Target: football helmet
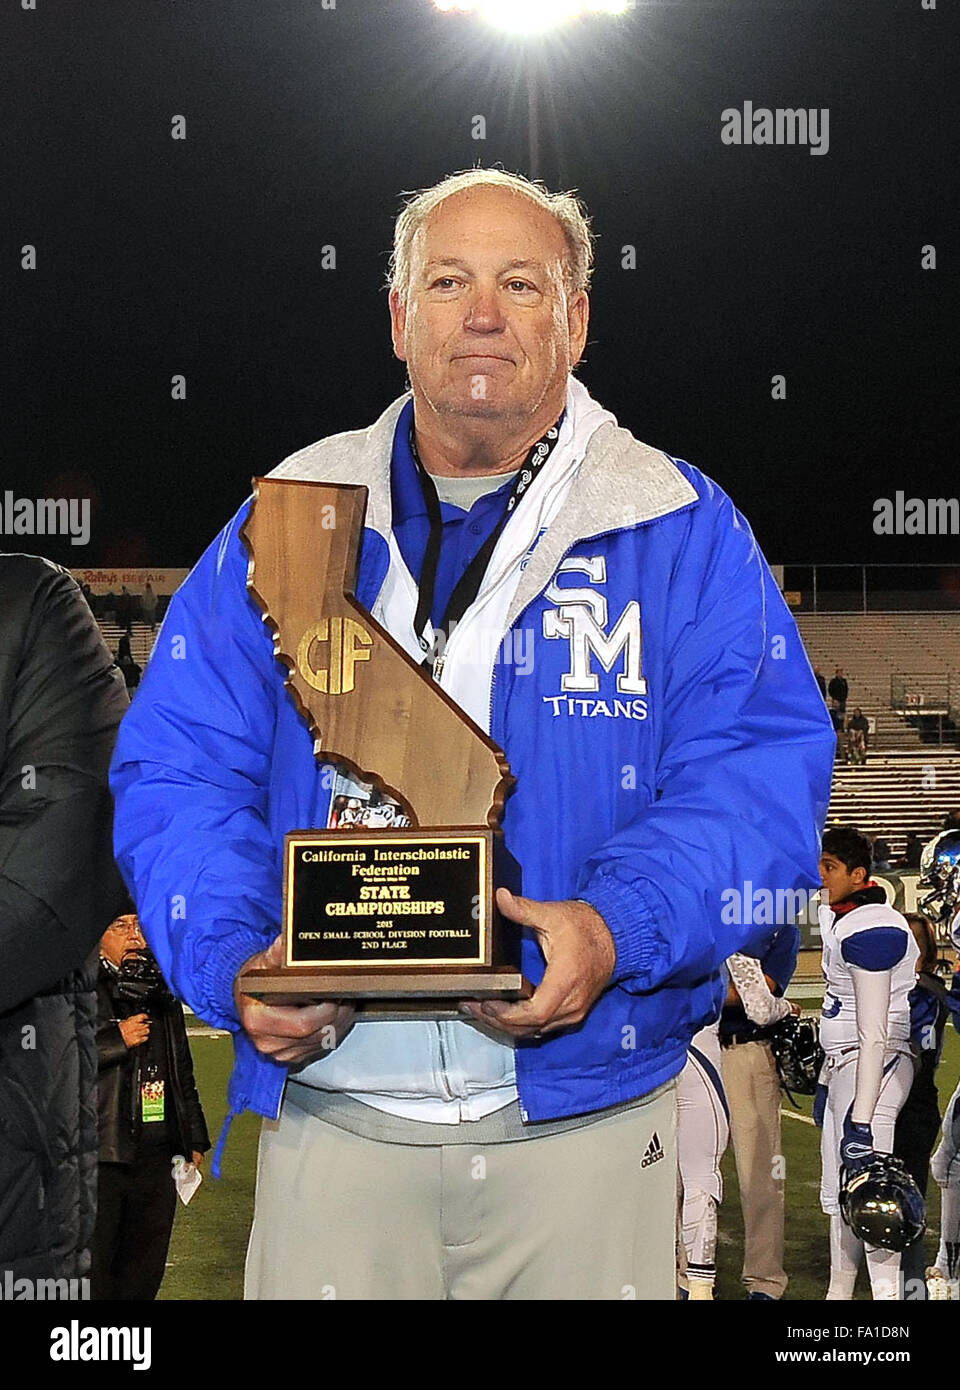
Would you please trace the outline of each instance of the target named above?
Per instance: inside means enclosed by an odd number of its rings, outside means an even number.
[[[870,1245],[894,1251],[903,1251],[922,1237],[925,1230],[925,1202],[916,1183],[900,1159],[896,1155],[880,1153],[865,1167],[852,1176],[841,1170],[840,1205],[842,1218],[858,1238]]]
[[[921,873],[917,889],[930,889],[927,895],[918,901],[918,911],[926,914],[939,924],[951,924],[960,909],[960,830],[954,829],[941,832],[926,844],[922,852],[920,866]]]
[[[813,1018],[790,1015],[776,1023],[769,1040],[782,1085],[787,1094],[814,1095],[825,1056],[820,1045],[817,1023]]]

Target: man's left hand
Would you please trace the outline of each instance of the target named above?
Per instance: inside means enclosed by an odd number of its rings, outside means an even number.
[[[574,900],[542,902],[518,896],[501,887],[497,892],[497,904],[503,915],[535,932],[547,963],[543,978],[530,999],[514,1003],[499,1001],[464,1001],[460,1011],[481,1022],[519,1039],[535,1037],[581,1023],[609,982],[616,963],[616,950],[610,931],[600,914],[587,903]]]
[[[204,1163],[204,1153],[197,1151],[193,1151],[192,1156],[192,1162],[194,1166],[199,1167]]]

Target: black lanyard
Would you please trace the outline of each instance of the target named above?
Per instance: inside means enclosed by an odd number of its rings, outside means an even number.
[[[453,625],[459,622],[466,610],[475,600],[491,557],[505,525],[539,473],[556,444],[563,418],[562,412],[560,418],[531,448],[515,479],[502,516],[494,529],[467,567],[451,594],[439,626],[448,635]],[[439,500],[433,479],[424,468],[417,449],[414,426],[411,421],[409,435],[410,449],[418,470],[429,522],[429,534],[419,579],[418,600],[414,626],[419,645],[425,653],[430,652],[431,644],[425,635],[433,605],[443,525]],[[422,664],[432,666],[432,656],[427,656]]]

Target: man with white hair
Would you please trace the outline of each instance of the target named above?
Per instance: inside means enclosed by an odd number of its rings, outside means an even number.
[[[464,1001],[459,1021],[371,1021],[344,1002],[280,1008],[242,995],[235,981],[245,966],[278,962],[283,832],[329,821],[333,784],[286,692],[269,633],[246,589],[247,555],[237,535],[250,503],[228,524],[172,601],[164,631],[180,637],[182,661],[160,643],[122,733],[113,769],[118,856],[163,972],[198,1014],[236,1035],[230,1106],[265,1115],[245,1293],[251,1298],[674,1298],[675,1082],[692,1036],[720,1012],[723,961],[746,944],[753,928],[728,922],[720,897],[730,885],[812,888],[835,739],[794,625],[746,523],[720,489],[693,468],[635,440],[573,375],[587,340],[592,239],[581,203],[499,170],[470,170],[412,197],[397,221],[389,297],[394,353],[407,364],[410,386],[370,428],[326,437],[283,462],[273,476],[366,485],[369,497],[356,590],[358,600],[504,750],[518,781],[504,814],[505,843],[522,867],[524,897],[499,890],[500,909],[523,927],[523,971],[536,990],[522,1003]]]

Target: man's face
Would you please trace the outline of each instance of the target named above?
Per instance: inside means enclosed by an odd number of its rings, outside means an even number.
[[[390,297],[394,351],[407,365],[413,390],[438,414],[509,422],[533,417],[542,406],[562,410],[568,374],[581,357],[587,334],[588,299],[582,291],[567,301],[561,269],[567,241],[554,217],[523,195],[488,186],[451,195],[428,218],[413,239],[408,299],[403,304],[395,292]]]
[[[821,883],[827,894],[827,900],[831,904],[841,901],[862,887],[866,880],[867,876],[863,868],[858,866],[851,871],[843,862],[827,852],[821,856],[819,863]]]
[[[126,914],[115,919],[103,934],[100,945],[100,954],[115,966],[119,966],[125,953],[132,950],[143,949],[146,945],[137,916],[133,914]]]

